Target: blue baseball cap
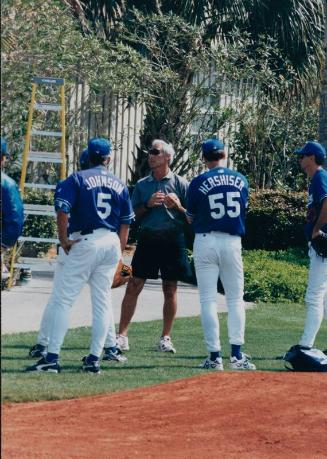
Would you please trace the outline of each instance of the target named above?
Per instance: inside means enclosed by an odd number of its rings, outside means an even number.
[[[4,156],[8,157],[9,155],[8,151],[7,150],[7,143],[5,139],[1,137],[1,157]]]
[[[89,158],[92,159],[92,157],[94,158],[105,157],[109,156],[111,152],[111,144],[109,140],[104,138],[94,138],[89,140],[88,147]]]
[[[202,153],[205,155],[212,152],[217,152],[224,149],[224,145],[223,142],[217,139],[208,139],[202,143]]]
[[[302,149],[296,150],[295,151],[296,154],[301,155],[309,156],[314,155],[317,159],[324,160],[326,157],[326,151],[323,145],[315,141],[308,141],[304,146]]]
[[[88,169],[90,167],[89,162],[89,157],[88,150],[87,148],[83,150],[80,156],[80,158],[79,160],[81,169],[84,170]]]

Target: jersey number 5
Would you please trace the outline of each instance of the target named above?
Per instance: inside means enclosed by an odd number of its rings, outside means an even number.
[[[111,199],[111,194],[107,193],[98,193],[97,200],[97,212],[100,217],[100,218],[105,219],[110,215],[111,211],[111,204],[107,201]]]
[[[240,214],[240,204],[238,200],[240,196],[240,192],[239,191],[235,192],[230,192],[213,194],[208,196],[209,200],[210,209],[212,210],[210,214],[213,219],[219,219],[223,218],[226,213],[229,217],[234,218],[238,217]],[[226,196],[226,207],[224,202],[220,202],[224,199],[225,194]]]

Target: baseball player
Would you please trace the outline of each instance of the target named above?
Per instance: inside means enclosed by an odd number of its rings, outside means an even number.
[[[220,276],[225,292],[228,309],[228,333],[231,346],[231,352],[229,367],[234,370],[256,370],[255,365],[249,361],[249,356],[241,352],[241,347],[244,343],[245,311],[243,296],[244,277],[241,250],[241,237],[245,231],[245,214],[248,201],[248,183],[245,177],[236,171],[220,166],[225,157],[224,145],[219,139],[209,139],[202,143],[202,158],[209,170],[199,175],[191,181],[187,197],[188,202],[187,211],[188,222],[192,223],[195,234],[193,254],[201,304],[201,318],[205,341],[210,356],[199,366],[206,369],[223,370],[217,310],[217,283]]]
[[[24,219],[23,210],[23,205],[18,188],[14,180],[13,180],[6,174],[2,171],[6,160],[9,155],[8,153],[6,140],[1,137],[1,183],[2,213],[1,249],[2,251],[14,246],[22,231]]]
[[[54,292],[57,291],[57,286],[67,255],[63,252],[58,259],[54,273],[53,286],[53,291],[45,308],[42,317],[37,342],[29,351],[29,357],[35,358],[39,358],[46,355],[52,321],[51,313],[52,313],[55,297]],[[118,362],[123,363],[127,361],[127,359],[120,350],[116,348],[116,334],[114,322],[115,321],[111,320],[105,344],[103,359],[112,362]],[[81,170],[89,169],[90,166],[89,161],[88,149],[84,149],[79,160]],[[61,182],[59,182],[55,192],[55,200],[57,196],[57,191],[60,186]]]
[[[78,294],[86,282],[90,283],[93,315],[90,353],[82,359],[82,370],[86,372],[100,373],[99,359],[104,345],[110,322],[113,322],[111,299],[111,286],[117,265],[127,241],[130,224],[134,216],[127,187],[107,169],[110,158],[111,146],[108,140],[101,138],[94,138],[89,141],[88,148],[90,168],[73,174],[61,183],[57,190],[55,205],[59,238],[62,250],[58,258],[66,257],[53,293],[53,303],[51,315],[51,327],[47,354],[34,365],[27,368],[28,371],[48,372],[58,373],[60,369],[59,362],[59,354],[67,331],[70,310]],[[70,214],[69,225],[70,239],[67,235],[68,221]]]
[[[305,298],[307,308],[304,331],[299,343],[300,346],[311,348],[313,345],[324,316],[327,318],[327,258],[318,255],[312,247],[310,242],[319,236],[319,232],[323,227],[327,225],[327,171],[322,168],[322,164],[326,158],[326,150],[319,142],[310,141],[305,144],[303,148],[295,152],[298,156],[300,162],[300,166],[310,179],[308,203],[307,222],[305,229],[306,236],[309,243],[309,252],[310,262],[308,282]]]
[[[160,270],[164,297],[162,333],[157,346],[157,351],[172,353],[176,352],[170,337],[171,331],[177,308],[177,282],[187,268],[187,261],[183,228],[185,218],[186,192],[189,184],[185,179],[173,173],[169,166],[173,158],[174,152],[172,146],[161,140],[157,139],[152,142],[148,158],[151,174],[137,182],[132,195],[132,202],[140,228],[138,238],[137,247],[132,260],[133,276],[128,283],[122,305],[117,344],[123,351],[129,349],[127,331],[136,307],[138,297],[144,286],[146,279],[158,279]]]

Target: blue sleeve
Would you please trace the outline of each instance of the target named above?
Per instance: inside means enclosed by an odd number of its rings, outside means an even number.
[[[245,185],[242,191],[244,199],[245,206],[246,210],[248,208],[249,200],[249,185],[247,180],[243,175],[242,178],[243,182],[244,180]]]
[[[72,208],[74,205],[78,196],[79,184],[76,174],[71,174],[67,179],[62,181],[58,183],[55,192],[54,201],[55,211],[61,211],[65,213],[70,213]]]
[[[126,188],[125,188],[122,193],[120,199],[121,197],[121,209],[120,220],[121,224],[131,224],[131,223],[134,218],[134,213],[128,189]]]
[[[186,215],[193,218],[196,212],[195,200],[196,190],[195,183],[196,179],[193,179],[190,184],[187,193],[187,208]]]
[[[322,203],[322,202],[327,196],[327,173],[323,174],[320,174],[319,178],[321,179],[316,183],[316,185],[314,191],[315,194],[314,199],[317,203]]]
[[[10,247],[14,245],[19,237],[21,235],[24,221],[23,205],[18,188],[15,182],[8,177],[9,180],[4,179],[2,186],[2,240],[1,242],[3,246]]]

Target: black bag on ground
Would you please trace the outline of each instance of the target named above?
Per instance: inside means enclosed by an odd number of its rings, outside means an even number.
[[[322,351],[318,349],[310,348],[298,345],[294,345],[283,355],[283,360],[291,364],[292,368],[288,367],[285,363],[285,367],[289,370],[293,371],[306,372],[327,372],[327,355]]]

